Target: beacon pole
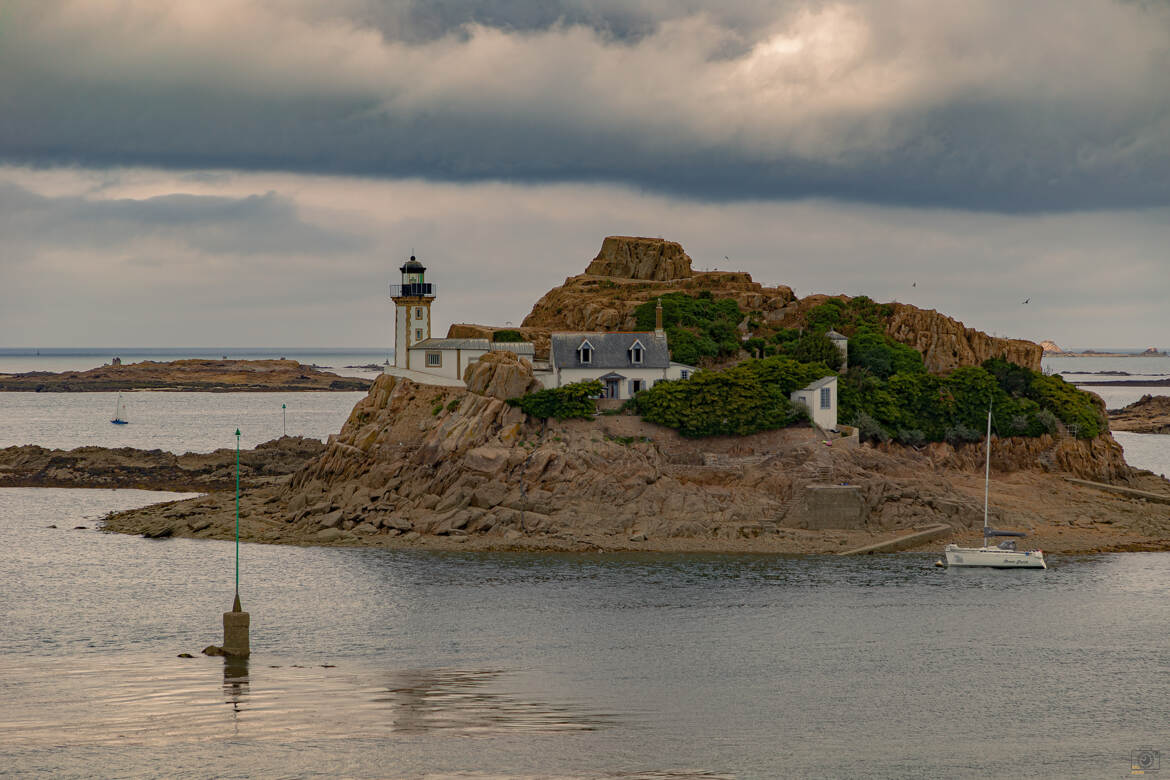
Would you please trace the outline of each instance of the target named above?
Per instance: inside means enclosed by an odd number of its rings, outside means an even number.
[[[235,435],[237,439],[236,454],[236,521],[235,544],[235,596],[232,611],[223,613],[224,638],[223,653],[230,657],[247,658],[250,654],[249,632],[250,622],[250,615],[242,610],[239,594],[239,531],[240,509],[240,440],[241,432],[237,428]]]

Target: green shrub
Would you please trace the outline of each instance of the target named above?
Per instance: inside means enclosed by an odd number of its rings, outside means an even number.
[[[573,383],[557,388],[549,388],[517,398],[508,399],[507,403],[521,409],[528,415],[542,419],[554,418],[560,420],[575,418],[590,419],[596,411],[595,399],[602,391],[602,383],[598,380]]]
[[[847,420],[863,413],[886,432],[902,439],[902,432],[919,431],[926,441],[978,441],[986,427],[988,407],[992,407],[992,429],[997,435],[1034,437],[1055,431],[1059,422],[1077,426],[1078,435],[1085,438],[1096,437],[1105,429],[1103,411],[1090,395],[1078,390],[1057,377],[1047,377],[1014,364],[988,361],[987,367],[973,366],[961,367],[945,377],[934,376],[918,370],[919,363],[912,363],[913,370],[884,377],[862,366],[852,366],[839,385],[839,418]]]
[[[452,412],[457,409],[460,405],[462,399],[455,398],[448,403],[446,407],[449,412]]]
[[[1078,438],[1096,438],[1107,426],[1104,410],[1091,395],[1066,382],[1059,375],[1047,376],[1036,372],[1032,377],[1028,390],[1028,395],[1053,414],[1067,426],[1076,426]]]
[[[498,343],[511,343],[524,342],[525,338],[520,332],[513,330],[498,330],[493,333],[492,341]]]
[[[924,373],[925,369],[921,353],[911,347],[895,341],[871,326],[860,327],[849,340],[848,347],[849,367],[863,368],[880,377],[888,377],[898,373]]]
[[[867,414],[863,412],[857,412],[853,418],[853,426],[857,428],[859,433],[859,437],[861,441],[873,441],[884,442],[889,439],[889,435],[879,423]]]
[[[822,363],[834,370],[839,369],[844,359],[839,350],[824,332],[807,332],[794,341],[788,342],[784,347],[784,352],[795,360],[804,363]]]
[[[675,291],[639,305],[634,312],[638,330],[649,330],[655,327],[657,302],[661,301],[663,309],[663,326],[667,333],[671,360],[697,366],[702,359],[732,356],[738,353],[741,346],[738,325],[745,317],[733,298],[715,299],[707,289],[694,296]]]
[[[789,401],[791,391],[832,373],[824,364],[805,365],[783,356],[751,361],[720,371],[700,371],[688,380],[657,383],[627,402],[627,406],[648,421],[677,429],[685,436],[745,435],[786,426],[807,418],[807,411]]]
[[[884,323],[893,313],[893,307],[888,304],[878,305],[866,296],[858,296],[847,301],[837,298],[830,298],[823,303],[811,308],[805,317],[809,329],[824,331],[834,329],[850,334],[860,327],[869,327],[883,329]]]
[[[742,348],[755,358],[761,358],[765,356],[766,343],[764,338],[754,337],[743,341]]]
[[[787,356],[775,356],[777,357],[746,361],[740,365],[753,372],[765,386],[775,387],[786,397],[796,390],[804,387],[822,377],[831,375],[833,371],[823,363],[801,363]]]

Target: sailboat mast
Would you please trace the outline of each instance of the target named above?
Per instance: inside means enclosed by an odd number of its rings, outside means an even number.
[[[991,418],[991,406],[989,405],[987,424],[985,455],[985,486],[984,519],[983,525],[984,531],[984,546],[987,547],[987,531],[989,526],[988,522],[989,492],[990,452]]]

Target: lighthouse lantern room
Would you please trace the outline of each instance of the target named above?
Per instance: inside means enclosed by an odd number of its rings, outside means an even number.
[[[396,306],[395,345],[395,366],[409,369],[409,349],[416,344],[431,338],[431,304],[435,297],[435,286],[425,281],[426,268],[413,256],[400,268],[402,284],[390,284],[391,296]]]

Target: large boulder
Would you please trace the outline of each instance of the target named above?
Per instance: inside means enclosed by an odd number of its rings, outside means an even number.
[[[506,351],[492,351],[484,355],[465,370],[463,379],[469,391],[481,395],[503,399],[518,397],[542,389],[542,385],[533,375],[531,364],[514,353]]]
[[[691,260],[679,243],[658,238],[610,236],[604,239],[600,252],[587,268],[586,274],[601,276],[658,281],[687,278],[692,276]]]

